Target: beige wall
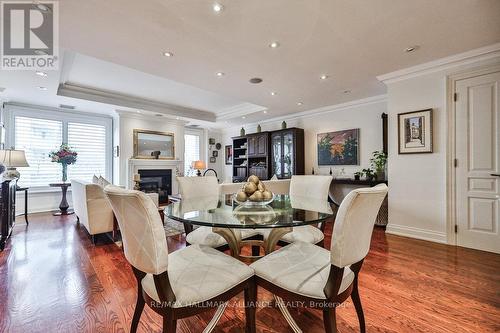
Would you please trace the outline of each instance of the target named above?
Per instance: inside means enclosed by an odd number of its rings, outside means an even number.
[[[328,166],[318,167],[317,158],[317,134],[327,132],[356,128],[360,128],[360,165],[356,166],[332,167],[334,175],[338,175],[343,167],[347,176],[352,176],[354,172],[358,171],[369,166],[369,160],[373,151],[382,150],[382,125],[381,114],[386,112],[386,103],[383,96],[369,103],[362,103],[344,108],[332,108],[332,111],[324,111],[319,114],[301,116],[301,117],[286,120],[288,127],[298,127],[304,129],[305,141],[305,170],[306,174],[311,174],[313,166],[316,174],[328,174],[330,169]],[[223,145],[227,145],[232,144],[231,137],[238,136],[240,132],[240,128],[232,128],[225,131],[223,135]],[[282,119],[261,124],[263,131],[280,130]],[[232,174],[232,166],[228,166],[224,165],[224,182],[230,182]],[[256,124],[245,126],[246,134],[256,132]]]

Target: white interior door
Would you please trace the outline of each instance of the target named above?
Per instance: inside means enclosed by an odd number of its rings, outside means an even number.
[[[457,245],[465,247],[500,253],[500,226],[499,219],[500,211],[499,202],[500,194],[499,190],[500,180],[500,137],[499,133],[500,123],[499,92],[500,73],[499,72],[456,81],[457,100],[456,105],[456,155],[457,159],[456,180]]]

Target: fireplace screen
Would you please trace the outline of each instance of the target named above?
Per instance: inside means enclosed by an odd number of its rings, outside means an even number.
[[[159,197],[159,204],[168,204],[168,195],[172,195],[172,170],[168,169],[154,169],[150,170],[148,169],[146,170],[139,170],[140,179],[139,186],[140,190],[146,193],[158,193]]]

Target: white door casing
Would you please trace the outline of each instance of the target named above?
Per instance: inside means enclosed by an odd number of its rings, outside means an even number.
[[[500,108],[499,104],[500,84],[500,72],[497,72],[456,81],[455,90],[458,97],[456,104],[456,130],[455,145],[457,162],[456,173],[456,207],[457,245],[491,252],[500,253],[500,224],[499,220],[500,210],[500,177],[495,175],[500,174]]]

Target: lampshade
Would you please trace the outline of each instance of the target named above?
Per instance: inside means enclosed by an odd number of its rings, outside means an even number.
[[[0,163],[9,168],[12,167],[29,167],[29,165],[26,159],[25,152],[26,151],[20,150],[0,150]]]
[[[193,161],[192,164],[193,169],[198,170],[202,170],[206,168],[206,165],[204,161],[199,160],[197,161]]]

